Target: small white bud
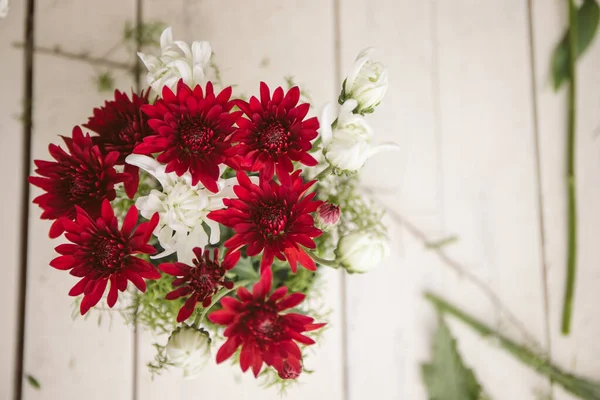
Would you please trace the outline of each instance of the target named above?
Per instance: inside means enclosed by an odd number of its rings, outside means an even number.
[[[185,379],[196,379],[200,374],[201,370],[205,367],[211,356],[210,346],[211,340],[208,333],[203,330],[184,325],[178,328],[171,334],[166,347],[166,353],[168,361],[174,365],[183,369]]]
[[[344,102],[348,99],[355,99],[358,103],[353,112],[363,114],[373,112],[375,107],[381,102],[388,88],[388,73],[387,69],[381,62],[373,61],[371,55],[375,49],[367,48],[360,52],[352,68],[350,73],[344,82],[344,86],[340,99],[340,103]]]
[[[372,231],[355,231],[341,238],[338,244],[336,251],[337,259],[346,270],[351,273],[362,273],[367,272],[379,265],[390,253],[390,246],[388,238],[384,235],[380,233]]]

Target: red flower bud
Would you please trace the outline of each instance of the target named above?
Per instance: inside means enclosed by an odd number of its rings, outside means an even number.
[[[316,217],[316,226],[323,231],[327,231],[331,229],[336,225],[340,218],[340,207],[328,202],[324,202],[318,207]]]

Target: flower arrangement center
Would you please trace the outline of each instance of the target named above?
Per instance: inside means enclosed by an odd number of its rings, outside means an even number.
[[[258,215],[258,224],[266,235],[276,236],[284,232],[287,225],[288,219],[285,206],[278,204],[273,204],[269,205],[266,205],[257,209]]]
[[[202,299],[213,295],[217,292],[219,288],[218,284],[222,281],[225,271],[221,268],[219,264],[212,262],[207,262],[203,258],[201,262],[194,260],[195,268],[191,269],[190,280],[189,285],[193,288],[195,292],[199,294]]]
[[[248,328],[253,335],[260,341],[263,340],[268,343],[272,341],[277,341],[282,337],[283,331],[283,327],[280,321],[280,318],[276,310],[272,309],[267,305],[261,305],[254,312],[250,314],[247,323]]]
[[[215,133],[213,129],[205,124],[205,122],[199,119],[191,119],[193,120],[183,121],[180,126],[181,138],[184,145],[191,153],[198,154],[210,149],[212,149],[212,139]]]
[[[278,121],[274,121],[266,125],[264,129],[261,132],[260,136],[260,140],[268,150],[274,153],[280,152],[288,149],[288,147],[290,134],[286,128]]]
[[[113,272],[117,269],[120,269],[123,264],[123,260],[128,255],[128,250],[124,244],[112,237],[100,237],[96,242],[92,251],[92,258],[96,263],[95,269],[99,272]]]

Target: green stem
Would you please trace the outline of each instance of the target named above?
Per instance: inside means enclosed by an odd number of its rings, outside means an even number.
[[[330,260],[324,259],[311,252],[307,251],[307,253],[313,260],[319,264],[336,269],[340,268],[340,264],[335,260]]]
[[[516,358],[539,373],[549,378],[554,382],[560,385],[567,391],[584,399],[595,400],[600,399],[600,382],[592,381],[566,372],[549,362],[546,357],[535,353],[526,347],[515,342],[499,333],[478,320],[449,303],[445,300],[431,293],[424,293],[425,298],[435,306],[439,312],[451,315],[470,327],[484,337],[492,337],[497,341],[498,345],[504,349]]]
[[[243,280],[238,282],[230,289],[226,289],[220,292],[217,296],[213,297],[211,304],[207,307],[204,310],[200,316],[195,318],[194,325],[195,327],[199,328],[206,315],[211,308],[216,304],[225,296],[231,292],[242,286],[246,286],[254,281],[248,280]]]
[[[332,173],[333,167],[330,165],[329,165],[315,177],[314,180],[319,180],[326,177]]]
[[[562,314],[562,334],[567,336],[570,332],[575,287],[576,267],[577,245],[577,218],[576,197],[575,174],[575,146],[576,124],[576,83],[577,31],[577,10],[573,0],[569,0],[569,18],[570,22],[569,35],[569,66],[570,78],[568,96],[568,130],[567,161],[568,165],[567,174],[568,208],[568,244],[567,275],[564,300]]]

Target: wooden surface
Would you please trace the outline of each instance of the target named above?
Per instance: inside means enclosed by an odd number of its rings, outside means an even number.
[[[11,8],[11,20],[0,20],[0,69],[3,89],[0,98],[0,169],[6,190],[12,194],[2,197],[0,211],[0,224],[3,228],[0,232],[0,240],[3,245],[3,289],[0,293],[0,320],[5,321],[5,328],[0,336],[0,398],[12,398],[14,391],[14,372],[17,343],[18,299],[19,279],[18,274],[19,252],[19,236],[21,232],[21,192],[24,181],[22,168],[23,144],[23,130],[21,121],[23,110],[22,94],[24,90],[24,59],[21,51],[12,46],[12,42],[22,40],[24,30],[23,25],[26,7],[20,2]]]
[[[418,365],[430,358],[430,340],[437,316],[422,299],[423,290],[434,290],[514,339],[538,347],[564,368],[600,380],[600,314],[600,269],[598,243],[600,232],[600,118],[600,44],[597,40],[579,64],[577,171],[580,245],[573,331],[569,338],[559,335],[566,262],[566,206],[565,187],[566,89],[555,94],[550,83],[549,59],[566,26],[566,7],[563,0],[410,1],[406,0],[268,0],[251,4],[237,0],[141,0],[142,21],[159,20],[172,25],[175,39],[210,41],[225,82],[247,96],[256,93],[260,79],[277,86],[289,74],[311,94],[316,107],[336,99],[339,86],[359,50],[372,45],[389,68],[390,89],[378,112],[368,117],[379,141],[395,140],[402,147],[398,152],[382,154],[369,161],[364,173],[367,188],[411,225],[389,218],[393,250],[390,258],[370,274],[344,277],[330,270],[326,302],[334,311],[324,340],[306,362],[316,373],[306,376],[302,384],[287,394],[289,399],[365,400],[426,399]],[[66,294],[74,282],[71,276],[48,266],[58,242],[47,239],[48,222],[39,220],[40,210],[29,203],[29,226],[20,224],[21,147],[22,135],[23,53],[12,44],[23,41],[25,5],[14,0],[8,17],[0,22],[0,66],[3,94],[0,98],[0,162],[5,189],[0,208],[4,262],[0,317],[5,323],[0,342],[0,399],[12,399],[18,314],[26,312],[24,370],[41,382],[40,391],[24,383],[22,399],[181,399],[199,396],[215,399],[277,399],[276,390],[262,391],[251,376],[227,365],[211,367],[197,381],[185,381],[175,372],[152,379],[145,365],[154,355],[151,342],[167,340],[142,331],[135,334],[116,317],[99,325],[97,313],[86,320],[71,318],[72,300]],[[35,57],[32,157],[46,159],[48,142],[56,143],[109,95],[98,92],[92,79],[101,67],[38,52]],[[137,0],[96,2],[36,0],[35,33],[37,45],[100,57],[120,41],[125,23],[137,20]],[[559,400],[573,398],[459,323],[450,323],[465,359],[493,399],[536,399],[545,394]],[[29,254],[26,309],[17,309],[20,230],[29,229]],[[423,242],[456,236],[458,240],[443,250],[464,269],[462,275],[444,263]],[[126,91],[135,84],[130,74],[117,72],[117,86]],[[112,60],[132,62],[133,52],[121,49],[109,55]],[[490,290],[507,309],[503,311],[489,296]],[[522,323],[527,335],[512,322],[511,315]],[[41,192],[32,188],[31,199]]]

